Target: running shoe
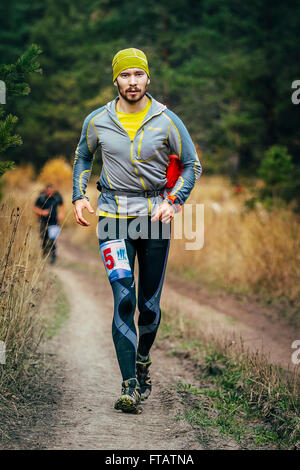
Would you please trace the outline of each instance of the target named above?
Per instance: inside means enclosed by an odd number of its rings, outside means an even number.
[[[139,384],[136,378],[132,378],[122,382],[122,389],[121,393],[122,393],[121,397],[115,402],[114,408],[117,410],[121,410],[126,413],[140,414],[142,410],[140,403],[141,399],[140,390]]]
[[[136,364],[136,368],[137,378],[140,385],[141,401],[145,400],[149,397],[152,388],[149,368],[152,363],[150,357],[151,356],[148,356],[148,360],[144,362],[139,360],[137,360]]]

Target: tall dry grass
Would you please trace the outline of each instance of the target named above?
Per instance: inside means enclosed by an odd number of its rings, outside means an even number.
[[[34,168],[32,164],[18,166],[12,170],[6,172],[2,177],[2,181],[4,186],[3,190],[6,192],[11,190],[15,188],[20,188],[18,189],[26,190],[33,180],[35,176],[35,172]]]
[[[282,208],[269,212],[260,207],[253,211],[246,210],[244,204],[246,194],[235,195],[230,186],[229,181],[222,177],[203,177],[194,189],[188,201],[204,205],[204,244],[202,248],[197,250],[185,250],[186,239],[172,241],[169,263],[169,269],[179,272],[205,283],[226,287],[232,291],[236,291],[257,294],[265,297],[286,300],[292,304],[300,304],[300,220],[291,210]]]
[[[6,347],[6,363],[0,365],[0,391],[1,395],[13,385],[17,388],[21,386],[21,377],[25,376],[32,363],[33,358],[42,336],[43,326],[39,313],[39,307],[44,293],[47,288],[47,279],[43,274],[45,261],[41,257],[40,243],[38,231],[34,227],[34,218],[31,207],[23,201],[8,195],[1,204],[0,219],[0,235],[1,239],[0,252],[0,285],[1,299],[0,322],[0,340],[4,342]]]

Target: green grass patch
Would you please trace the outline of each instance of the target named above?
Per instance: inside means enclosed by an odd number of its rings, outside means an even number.
[[[68,301],[67,297],[64,291],[62,282],[57,278],[55,278],[53,291],[54,293],[54,300],[50,308],[50,314],[45,320],[45,330],[44,334],[45,338],[49,339],[56,335],[60,329],[65,320],[69,317],[70,311],[70,305]]]

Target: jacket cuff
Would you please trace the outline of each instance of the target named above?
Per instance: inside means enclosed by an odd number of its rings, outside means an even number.
[[[88,197],[84,195],[83,197],[82,195],[78,197],[77,198],[72,200],[72,204],[75,204],[76,201],[81,199],[85,199],[89,201],[89,198]]]

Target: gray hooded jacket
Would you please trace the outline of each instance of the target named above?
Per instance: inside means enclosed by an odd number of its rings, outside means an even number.
[[[87,116],[84,122],[80,139],[75,154],[73,169],[73,193],[72,202],[85,197],[86,189],[90,174],[95,151],[101,146],[103,164],[99,182],[102,187],[111,188],[117,190],[143,191],[164,188],[167,182],[166,173],[169,161],[169,155],[176,154],[182,160],[183,170],[170,194],[177,196],[180,203],[184,204],[201,173],[202,169],[195,147],[186,128],[178,116],[147,93],[151,101],[150,109],[132,141],[117,117],[116,104],[118,97]],[[154,215],[154,208],[163,201],[163,197],[159,196],[152,197],[136,196],[125,197],[102,192],[98,199],[98,208],[101,213],[115,214],[127,216]],[[167,197],[167,192],[162,189],[163,196]]]

